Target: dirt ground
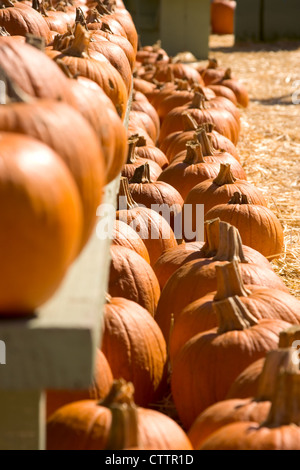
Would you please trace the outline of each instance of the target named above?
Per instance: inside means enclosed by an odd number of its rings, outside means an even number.
[[[286,42],[264,45],[252,44],[233,46],[233,36],[214,36],[210,38],[210,56],[216,58],[224,68],[230,67],[234,75],[245,84],[249,92],[251,101],[249,107],[241,111],[242,117],[242,133],[238,148],[249,179],[262,190],[269,203],[269,207],[275,212],[283,224],[285,235],[285,253],[279,261],[274,262],[275,269],[281,275],[288,286],[292,294],[300,298],[300,135],[300,42],[296,43]]]

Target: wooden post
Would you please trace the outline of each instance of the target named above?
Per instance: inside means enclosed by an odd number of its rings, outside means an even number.
[[[210,0],[161,0],[160,21],[160,37],[162,41],[162,47],[171,55],[176,55],[178,52],[189,51],[195,55],[198,59],[207,59],[209,50],[210,18]]]
[[[236,42],[241,41],[251,40],[255,41],[259,41],[263,39],[263,25],[262,12],[263,0],[238,0],[235,15],[235,38]]]

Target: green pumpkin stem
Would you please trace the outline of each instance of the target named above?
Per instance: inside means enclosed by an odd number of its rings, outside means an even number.
[[[217,292],[214,297],[215,301],[223,300],[232,296],[247,297],[251,292],[246,289],[239,271],[239,266],[237,261],[233,261],[228,263],[224,265],[216,265],[215,270],[216,270],[217,286]]]
[[[235,183],[236,179],[233,175],[231,171],[231,167],[229,163],[225,164],[221,163],[220,165],[220,169],[219,173],[213,182],[218,186],[222,186],[226,184],[231,184]]]
[[[249,328],[258,324],[258,320],[251,314],[247,308],[236,295],[223,300],[219,301],[213,303],[213,307],[214,311],[217,316],[218,320],[218,334],[223,334],[230,331],[235,331],[244,330]]]

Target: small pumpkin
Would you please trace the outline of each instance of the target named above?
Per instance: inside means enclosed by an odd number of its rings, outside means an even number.
[[[279,319],[267,319],[259,320],[255,319],[244,305],[240,301],[238,297],[232,297],[227,299],[215,302],[214,306],[218,321],[218,328],[213,329],[195,336],[189,341],[185,345],[176,356],[173,365],[171,385],[174,402],[180,418],[186,428],[190,427],[201,412],[214,403],[224,400],[232,383],[242,370],[252,362],[265,356],[267,352],[275,349],[278,341],[279,332],[289,324]]]
[[[250,198],[243,194],[236,192],[227,204],[217,205],[209,210],[205,216],[208,220],[212,218],[218,217],[222,220],[227,221],[238,228],[244,244],[245,244],[255,249],[270,259],[279,257],[283,250],[284,238],[282,226],[273,212],[263,205],[252,204]]]
[[[138,168],[137,167],[133,176],[129,182],[129,187],[131,195],[136,203],[140,204],[150,209],[156,210],[158,212],[162,211],[162,215],[168,222],[173,230],[178,225],[180,229],[181,223],[181,213],[183,202],[183,200],[179,192],[171,185],[162,181],[151,182],[149,163],[146,163]]]
[[[135,154],[140,158],[147,160],[151,160],[158,164],[162,169],[165,169],[168,165],[168,160],[162,151],[158,148],[153,145],[147,145],[147,142],[144,136],[140,135],[136,136],[138,138],[135,149]]]
[[[108,396],[103,401],[87,400],[68,405],[56,411],[48,421],[47,426],[47,450],[116,450],[132,448],[138,449],[185,450],[192,450],[190,442],[181,427],[167,416],[154,410],[141,408],[136,406],[133,399],[134,389],[133,385],[120,380],[115,381]],[[116,434],[116,428],[121,432]]]
[[[213,34],[234,34],[234,18],[236,6],[236,1],[230,0],[213,0],[211,3],[211,25]]]
[[[142,142],[143,143],[147,144],[146,139],[138,134],[133,134],[128,140],[128,150],[127,161],[124,166],[122,170],[122,176],[131,179],[133,176],[136,169],[140,166],[146,163],[149,164],[151,180],[156,181],[160,174],[161,174],[162,170],[156,161],[145,159],[142,157],[140,157],[137,148],[138,143],[141,142],[141,138],[143,139]]]
[[[116,218],[126,223],[135,228],[147,247],[150,257],[151,265],[153,265],[161,254],[167,249],[177,245],[174,233],[166,220],[159,214],[153,210],[138,206],[131,196],[127,178],[122,177],[120,182],[119,201],[119,209],[116,214]]]
[[[122,297],[137,303],[147,310],[154,317],[160,294],[160,288],[156,277],[150,265],[138,254],[131,249],[120,246],[111,246],[110,252],[111,256],[111,261],[108,292],[113,297]]]
[[[148,311],[139,305],[127,299],[112,297],[108,296],[104,308],[103,331],[101,349],[105,355],[111,368],[114,378],[118,379],[122,378],[133,383],[135,391],[134,396],[135,402],[140,406],[147,406],[162,398],[166,384],[166,375],[167,353],[166,344],[162,334],[157,324]]]
[[[156,135],[156,137],[158,137],[160,129],[160,124],[159,117],[155,109],[150,103],[144,94],[140,92],[134,91],[133,92],[132,96],[131,111],[133,111],[142,112],[147,114],[151,119],[152,120],[155,127]]]
[[[76,402],[80,400],[88,400],[86,399],[100,400],[104,399],[108,394],[113,384],[113,375],[107,360],[102,352],[98,348],[96,351],[95,368],[93,381],[88,390],[47,390],[46,395],[47,417],[48,419],[56,410],[69,403]]]
[[[219,84],[228,88],[233,91],[239,104],[244,107],[248,107],[249,101],[249,97],[248,92],[246,88],[240,81],[233,78],[232,75],[231,68],[227,69],[222,77],[216,84]]]

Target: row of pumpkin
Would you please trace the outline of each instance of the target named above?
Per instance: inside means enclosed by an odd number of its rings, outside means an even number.
[[[0,14],[0,56],[1,78],[5,85],[0,112],[1,186],[1,278],[0,311],[6,315],[27,315],[52,295],[70,265],[89,239],[95,225],[96,209],[101,202],[103,187],[122,171],[120,191],[125,206],[119,208],[115,225],[108,296],[104,311],[103,340],[98,353],[93,386],[87,391],[47,391],[48,449],[176,449],[266,446],[296,448],[299,434],[297,424],[298,366],[293,367],[291,351],[280,350],[268,356],[262,373],[262,362],[268,351],[276,349],[280,332],[299,321],[299,302],[290,294],[267,260],[282,252],[283,238],[281,226],[258,190],[247,181],[235,147],[240,132],[239,105],[247,106],[247,93],[242,84],[211,60],[207,68],[193,67],[171,60],[159,44],[137,51],[137,33],[130,17],[121,0],[76,1],[72,6],[66,2],[40,3],[3,1]],[[218,410],[200,412],[247,385],[252,395],[259,378],[270,385],[245,404],[252,409],[257,402],[266,401],[265,412],[242,415],[221,409],[219,423],[243,420],[267,421],[264,427],[252,423],[253,443],[245,443],[249,436],[247,424],[203,443],[210,433],[210,420],[217,422]],[[169,222],[148,206],[164,203],[181,208],[184,203],[194,206],[205,204],[205,242],[176,240],[173,229],[182,209]],[[181,424],[189,437],[177,423],[153,408],[168,392],[168,378]],[[127,136],[122,121],[125,115],[134,69],[134,91]],[[296,338],[298,329],[284,332],[283,338]],[[270,356],[281,358],[268,366]],[[231,435],[240,437],[225,445]]]
[[[112,373],[101,364],[101,370],[107,370],[106,381],[116,379],[107,395],[109,386],[103,392],[104,374],[98,376],[98,396],[92,388],[84,397],[97,399],[74,402],[55,411],[48,420],[48,448],[53,449],[190,449],[299,448],[298,412],[299,408],[299,369],[291,345],[299,336],[299,327],[290,327],[300,321],[300,305],[273,270],[269,260],[279,256],[284,248],[282,227],[259,190],[247,181],[236,147],[240,129],[238,105],[248,106],[248,95],[242,84],[212,60],[205,69],[171,61],[158,44],[138,50],[131,111],[129,121],[127,163],[123,166],[111,252],[112,259],[107,300],[104,310],[103,339],[101,347]],[[193,226],[192,237],[188,238],[183,230],[183,241],[173,232],[188,203],[194,209],[204,203],[205,223],[205,243],[194,239],[197,227]],[[170,410],[169,386],[178,417],[177,423],[156,409]],[[54,398],[69,401],[76,399],[59,392],[48,394],[48,406]],[[166,204],[174,212],[158,214],[153,208]],[[197,223],[192,211],[192,223]]]

